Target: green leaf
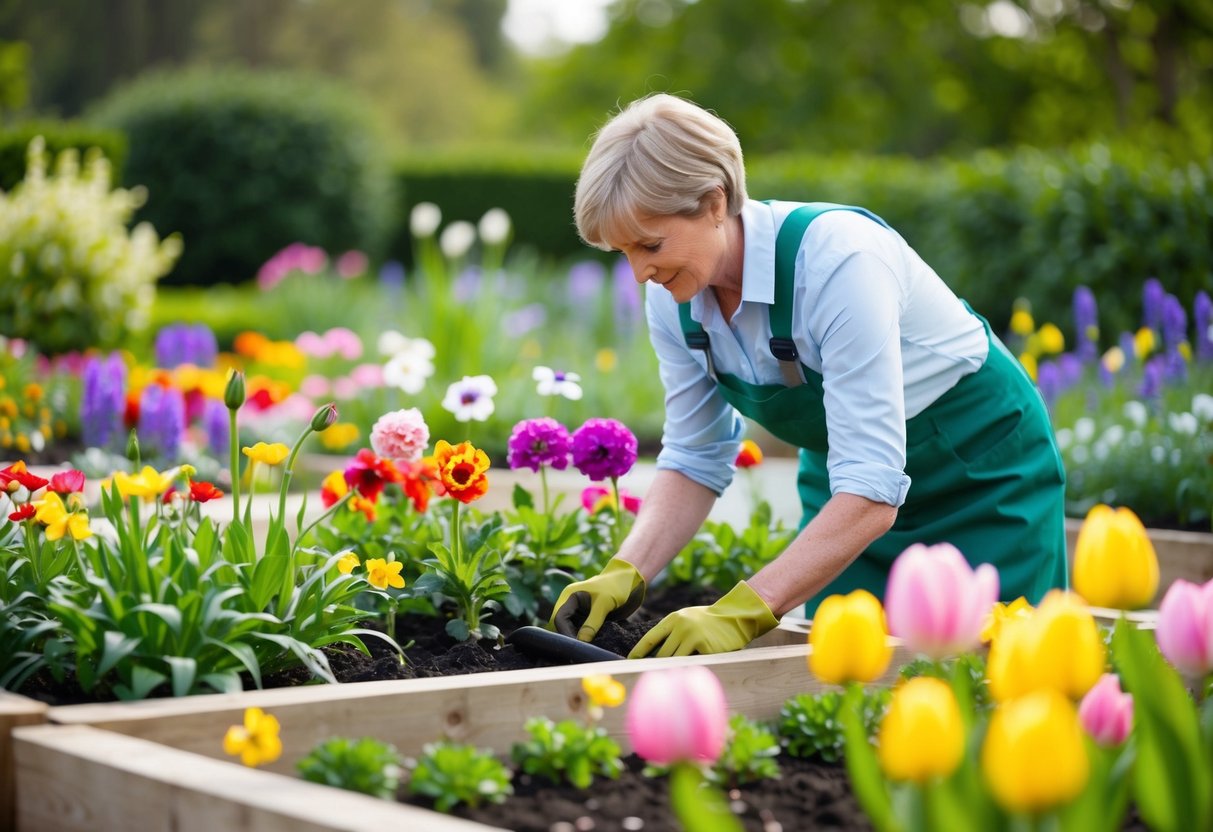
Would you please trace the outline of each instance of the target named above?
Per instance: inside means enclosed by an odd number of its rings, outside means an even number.
[[[115,692],[120,699],[127,700],[145,699],[157,686],[167,681],[167,675],[141,665],[136,665],[131,668],[131,676],[130,685],[115,685]]]
[[[249,673],[258,689],[262,688],[260,665],[255,652],[251,646],[243,642],[224,642],[207,636],[204,640],[205,643],[225,650],[237,659]]]
[[[129,613],[146,612],[161,620],[173,633],[179,636],[182,631],[182,611],[176,606],[160,603],[143,603],[130,608]]]
[[[279,590],[290,566],[289,557],[280,554],[276,555],[267,554],[259,560],[254,568],[252,583],[250,592],[252,609],[264,610]]]
[[[446,623],[445,630],[448,635],[460,642],[467,641],[471,636],[467,622],[460,618],[453,618]]]
[[[136,650],[142,639],[138,637],[126,637],[122,632],[110,630],[104,633],[104,645],[101,658],[96,667],[96,677],[102,677],[121,661],[130,655]]]
[[[891,800],[874,751],[869,741],[862,711],[863,687],[853,682],[847,687],[840,710],[846,741],[845,762],[855,795],[862,808],[878,831],[897,830],[901,828],[893,813]]]
[[[194,658],[175,656],[164,656],[165,660],[170,666],[173,695],[177,697],[187,696],[192,690],[197,672],[197,662]]]
[[[742,832],[742,825],[731,811],[722,794],[715,788],[707,784],[700,769],[688,762],[682,762],[675,765],[670,778],[670,798],[673,809],[686,832]]]
[[[515,509],[530,508],[534,508],[534,501],[532,495],[524,488],[519,483],[515,483],[512,493],[512,501]]]

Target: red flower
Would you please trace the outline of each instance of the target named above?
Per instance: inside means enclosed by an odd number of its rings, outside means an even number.
[[[487,470],[490,466],[489,459],[484,451],[476,448],[469,442],[465,441],[453,446],[444,440],[439,439],[435,445],[434,461],[448,495],[466,504],[480,498],[487,492],[488,484]]]
[[[19,460],[6,468],[0,471],[0,488],[8,493],[15,493],[20,486],[27,488],[31,493],[47,485],[48,480],[29,473],[24,460]]]
[[[344,471],[344,479],[348,485],[373,502],[377,501],[385,486],[388,482],[401,483],[403,475],[391,460],[380,458],[369,449],[364,448],[359,450],[354,460]]]
[[[16,522],[24,520],[34,516],[36,512],[35,506],[31,503],[25,503],[17,508],[16,511],[9,514],[9,520]]]
[[[164,505],[171,505],[173,501],[173,497],[177,493],[177,489],[175,485],[169,485],[162,496],[161,501]]]
[[[204,503],[210,500],[219,498],[223,496],[223,492],[211,483],[203,481],[197,481],[189,480],[190,500],[200,503]]]
[[[49,483],[49,490],[62,494],[66,494],[83,491],[85,483],[85,476],[82,471],[71,469],[66,471],[59,472],[53,475]]]
[[[361,511],[365,516],[368,522],[374,522],[376,514],[376,505],[374,500],[368,499],[355,494],[351,498],[348,504],[349,508],[354,511]]]
[[[424,513],[427,509],[430,498],[436,494],[440,496],[445,493],[437,466],[432,456],[410,464],[407,470],[403,472],[402,488],[406,496],[411,500],[416,512]]]
[[[754,467],[760,465],[763,460],[763,454],[761,449],[753,440],[745,439],[742,443],[735,461],[736,467],[744,469]]]

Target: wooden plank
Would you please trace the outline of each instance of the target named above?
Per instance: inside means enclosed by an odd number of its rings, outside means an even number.
[[[19,695],[0,690],[0,829],[12,829],[15,822],[16,810],[15,770],[11,732],[19,726],[39,724],[45,722],[48,706],[44,703]]]
[[[38,726],[15,731],[19,787],[22,795],[16,829],[20,832],[93,832],[98,829],[131,832],[217,832],[318,832],[347,831],[382,832],[389,829],[411,829],[432,832],[489,832],[495,828],[417,808],[306,782],[300,779],[243,767],[235,762],[220,762],[152,742],[84,726]]]

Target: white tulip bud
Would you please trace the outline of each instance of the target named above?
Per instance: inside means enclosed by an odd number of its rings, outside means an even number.
[[[440,236],[439,244],[444,256],[450,259],[456,259],[465,255],[471,247],[476,238],[476,229],[470,222],[460,220],[452,223],[444,229]]]
[[[421,202],[414,206],[410,215],[410,230],[414,237],[425,238],[432,236],[440,225],[442,216],[440,208],[431,202]]]
[[[497,245],[505,242],[511,230],[511,221],[507,212],[503,209],[495,207],[487,211],[480,220],[478,227],[480,236],[483,242],[489,245]]]

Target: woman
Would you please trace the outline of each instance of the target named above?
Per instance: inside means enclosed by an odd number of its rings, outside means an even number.
[[[804,509],[801,532],[780,556],[710,606],[685,608],[666,617],[633,649],[630,658],[738,650],[801,604],[810,618],[822,597],[863,587],[882,598],[892,560],[911,543],[952,542],[972,563],[989,562],[999,567],[1003,599],[1025,596],[1035,604],[1047,590],[1067,584],[1063,516],[1064,473],[1044,405],[1031,380],[990,329],[880,217],[853,206],[749,201],[739,140],[726,123],[690,102],[665,94],[633,102],[600,130],[581,171],[574,202],[578,232],[589,245],[626,254],[637,282],[648,283],[646,313],[665,391],[666,418],[656,474],[634,528],[602,573],[564,589],[550,623],[559,631],[590,641],[606,619],[627,617],[641,604],[647,584],[699,530],[715,500],[729,483],[746,416],[800,450],[799,489]]]

